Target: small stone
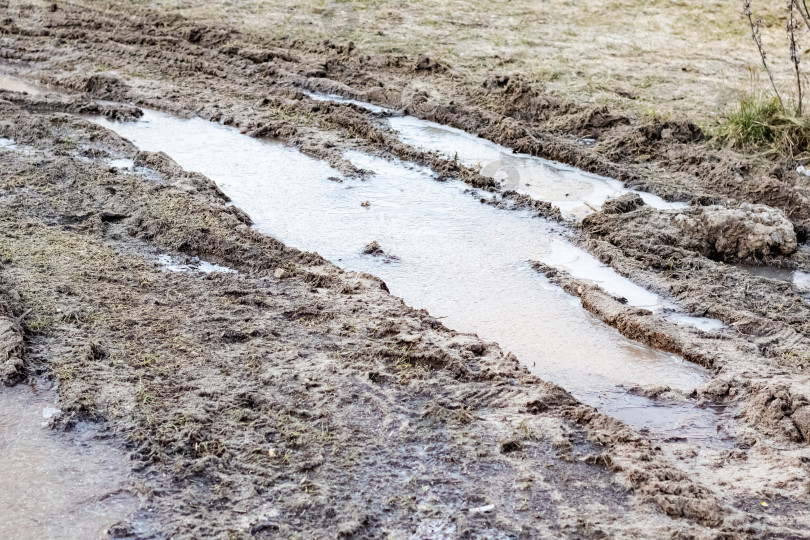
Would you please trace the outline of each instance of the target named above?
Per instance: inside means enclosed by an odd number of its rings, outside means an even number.
[[[274,273],[274,277],[278,279],[283,279],[289,276],[289,272],[282,268],[277,268]]]

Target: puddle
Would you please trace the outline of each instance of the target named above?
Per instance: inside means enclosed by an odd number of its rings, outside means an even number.
[[[312,99],[318,101],[328,101],[338,103],[352,104],[375,113],[390,113],[394,112],[393,110],[369,103],[343,97],[337,94],[325,94],[301,89],[301,92]]]
[[[678,209],[688,207],[685,203],[668,202],[652,194],[630,190],[617,180],[585,172],[570,166],[525,154],[514,153],[511,149],[454,128],[408,116],[388,118],[391,127],[399,133],[400,140],[413,146],[438,152],[471,167],[480,167],[483,175],[502,181],[503,188],[518,191],[539,200],[548,201],[559,207],[565,215],[580,218],[600,207],[605,201],[629,192],[638,193],[647,205],[660,209]]]
[[[463,164],[470,167],[480,167],[482,174],[502,182],[502,187],[524,193],[536,199],[551,202],[569,217],[581,218],[601,206],[605,201],[629,192],[636,193],[649,205],[659,209],[682,209],[688,207],[686,203],[668,202],[652,194],[626,189],[621,181],[585,172],[564,164],[525,154],[515,153],[510,149],[459,129],[409,116],[393,116],[387,119],[391,127],[398,132],[400,140],[417,148],[437,152],[451,159],[457,159]],[[307,92],[306,94],[314,99],[341,102],[350,102],[374,112],[391,111],[370,104],[347,99],[340,96]]]
[[[181,272],[190,273],[195,272],[209,274],[214,272],[227,273],[238,273],[237,270],[227,267],[205,261],[196,256],[183,261],[177,258],[174,258],[168,255],[159,255],[156,259],[157,264],[167,271],[174,272]]]
[[[133,160],[129,158],[119,158],[115,159],[110,159],[106,160],[107,164],[111,167],[124,171],[128,171],[132,173],[154,182],[163,182],[163,179],[159,173],[151,168],[135,165]]]
[[[208,175],[253,219],[257,229],[294,247],[317,252],[344,268],[374,274],[385,280],[391,292],[415,307],[424,308],[456,331],[474,332],[516,354],[537,375],[560,384],[586,403],[596,405],[604,412],[635,424],[640,411],[631,407],[646,407],[643,425],[662,432],[683,432],[682,424],[694,426],[694,434],[714,434],[717,421],[715,412],[690,407],[685,417],[678,408],[654,407],[651,401],[616,390],[619,385],[664,385],[688,391],[708,380],[709,372],[672,354],[657,351],[627,339],[585,311],[578,300],[553,285],[529,266],[530,259],[567,261],[575,269],[588,268],[587,253],[569,245],[558,232],[559,227],[521,211],[505,211],[479,202],[480,196],[460,181],[436,182],[428,169],[351,152],[346,155],[355,165],[377,172],[369,181],[346,179],[341,184],[327,179],[341,175],[324,162],[318,161],[282,144],[245,137],[235,129],[198,119],[182,119],[148,110],[139,122],[114,123],[102,118],[95,120],[134,142],[143,150],[166,152],[184,168]],[[596,279],[611,283],[639,304],[660,303],[655,296],[602,266]],[[363,255],[363,246],[375,240],[396,259]]]
[[[623,420],[654,440],[676,442],[687,442],[701,446],[722,447],[732,447],[731,441],[722,430],[717,430],[717,419],[721,412],[718,408],[700,408],[689,405],[659,403],[640,396],[617,392],[613,397],[596,407],[602,412]],[[666,433],[662,433],[659,426],[665,420],[670,426]]]
[[[719,332],[726,329],[726,325],[720,320],[711,318],[691,316],[665,310],[663,316],[669,321],[680,325],[691,326],[707,332]]]
[[[810,292],[810,273],[798,270],[766,266],[739,264],[733,265],[748,272],[753,275],[769,279],[791,283],[799,290],[803,292]]]
[[[47,88],[32,82],[11,76],[0,75],[0,90],[4,90],[27,93],[33,95],[40,95],[49,92]]]
[[[111,168],[112,167],[124,170],[135,170],[134,160],[127,158],[118,158],[116,159],[108,159],[107,162]]]
[[[795,287],[802,291],[810,292],[810,273],[801,271],[796,271],[793,276],[793,283]]]
[[[785,268],[781,268],[769,266],[752,265],[742,264],[735,264],[736,267],[744,270],[756,276],[779,281],[791,282],[793,279],[794,270]]]
[[[17,143],[15,140],[7,138],[0,137],[0,149],[12,151],[26,155],[30,156],[36,154],[36,149],[24,144]]]
[[[131,492],[128,477],[130,469],[125,455],[94,438],[97,434],[93,426],[81,424],[74,430],[66,433],[53,431],[47,427],[47,420],[60,412],[55,407],[55,397],[53,391],[35,390],[21,385],[13,388],[0,388],[0,469],[0,507],[2,514],[0,521],[0,538],[20,540],[98,538],[111,525],[133,514],[139,507],[138,499]]]

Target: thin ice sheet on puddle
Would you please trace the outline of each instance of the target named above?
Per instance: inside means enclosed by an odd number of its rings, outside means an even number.
[[[301,92],[312,99],[319,101],[326,101],[330,102],[352,104],[375,113],[390,113],[395,112],[391,109],[390,109],[369,103],[343,97],[337,94],[328,94],[317,92],[313,92],[306,90],[301,90]]]
[[[185,262],[171,256],[163,254],[156,257],[156,262],[165,270],[170,272],[187,273],[197,273],[210,274],[215,272],[236,274],[238,271],[228,267],[202,260],[198,257],[193,257],[189,260]]]

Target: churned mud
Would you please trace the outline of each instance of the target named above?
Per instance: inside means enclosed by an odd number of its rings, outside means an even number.
[[[48,436],[71,441],[92,425],[91,452],[125,452],[131,460],[99,485],[117,496],[87,527],[113,538],[437,537],[633,536],[638,537],[801,537],[806,535],[810,422],[808,291],[808,188],[794,171],[762,171],[740,156],[703,145],[699,128],[684,122],[640,122],[599,109],[552,101],[518,77],[493,77],[460,93],[440,61],[365,54],[351,43],[261,40],[228,29],[131,8],[58,3],[23,18],[9,9],[0,40],[0,260],[3,266],[0,311],[0,378],[11,387],[40,376],[58,385]],[[53,522],[34,522],[21,510],[3,525],[47,537]],[[59,509],[72,497],[67,490],[52,503]]]

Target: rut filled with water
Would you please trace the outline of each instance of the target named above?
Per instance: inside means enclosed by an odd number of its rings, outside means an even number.
[[[4,518],[0,520],[0,538],[20,540],[98,538],[105,529],[130,515],[138,509],[139,503],[133,492],[129,464],[125,455],[97,439],[98,433],[92,425],[81,423],[68,433],[57,433],[48,427],[48,421],[58,413],[55,392],[41,387],[25,387],[20,385],[14,388],[0,388],[0,507]]]
[[[346,178],[329,180],[342,175],[328,165],[279,143],[249,138],[230,128],[197,118],[186,120],[147,110],[140,122],[128,123],[98,122],[118,132],[144,150],[165,152],[186,169],[206,174],[254,219],[256,229],[302,250],[315,251],[343,268],[371,273],[385,280],[391,292],[415,307],[426,309],[449,327],[463,332],[474,332],[516,354],[536,375],[564,386],[578,398],[608,414],[664,436],[674,435],[704,442],[716,438],[717,416],[713,411],[690,406],[666,406],[626,392],[625,386],[664,384],[687,392],[710,378],[707,371],[672,354],[661,352],[627,339],[585,311],[578,302],[531,269],[528,260],[545,260],[564,267],[637,305],[660,310],[672,304],[620,276],[565,240],[559,225],[535,218],[526,212],[503,210],[480,202],[487,194],[473,190],[459,181],[437,182],[429,169],[349,151],[345,156],[356,165],[376,173],[366,181]],[[376,240],[384,253],[378,257],[364,253],[364,246]]]

